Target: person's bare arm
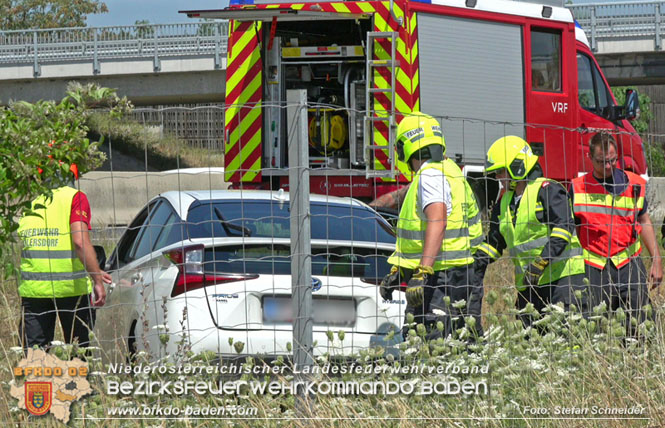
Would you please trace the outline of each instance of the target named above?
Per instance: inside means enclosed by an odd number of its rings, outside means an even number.
[[[425,238],[422,257],[420,263],[423,266],[433,266],[434,262],[440,251],[445,234],[445,230],[447,223],[447,207],[445,203],[441,202],[436,202],[428,205],[424,208],[424,213],[427,218],[427,224],[425,232]]]
[[[656,239],[655,233],[651,219],[648,213],[645,212],[637,218],[642,226],[641,240],[643,244],[647,249],[652,258],[652,263],[650,273],[651,289],[655,288],[659,286],[663,277],[663,273],[661,256]]]
[[[407,192],[409,188],[409,184],[399,189],[392,192],[387,193],[383,195],[368,204],[373,208],[389,208],[396,209],[400,207],[403,202],[405,198]]]
[[[95,252],[89,236],[87,225],[83,222],[75,222],[71,223],[72,241],[77,255],[79,259],[84,265],[86,270],[92,279],[94,288],[95,300],[93,303],[94,306],[103,306],[105,302],[106,294],[103,283],[112,283],[112,277],[107,273],[100,269]]]

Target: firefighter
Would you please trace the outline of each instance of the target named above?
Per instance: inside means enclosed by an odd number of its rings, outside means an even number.
[[[21,297],[22,313],[20,332],[25,349],[37,346],[47,348],[54,337],[56,314],[60,320],[66,342],[71,343],[76,339],[81,346],[89,346],[89,333],[94,321],[94,311],[90,306],[102,306],[105,301],[104,283],[111,283],[111,276],[100,269],[88,232],[90,228],[90,205],[85,194],[67,185],[54,190],[51,199],[40,196],[32,202],[32,214],[20,218],[18,233],[23,245],[21,256],[19,293]],[[78,179],[78,168],[74,164],[69,168],[75,179]]]
[[[650,216],[647,211],[646,192],[646,182],[638,175],[615,167],[617,160],[617,145],[613,137],[606,133],[598,133],[591,139],[589,154],[593,167],[592,172],[572,180],[572,199],[578,235],[582,246],[594,303],[607,302],[608,309],[613,310],[621,306],[627,309],[627,332],[632,335],[631,317],[636,317],[641,322],[645,316],[641,308],[649,302],[647,277],[655,289],[661,283],[663,275],[661,257]],[[649,277],[641,257],[640,237],[653,259]]]
[[[574,223],[566,189],[559,182],[544,178],[538,161],[527,142],[516,136],[506,136],[495,141],[488,150],[486,164],[486,173],[494,173],[506,191],[492,210],[489,231],[484,242],[475,253],[476,266],[479,278],[483,278],[488,265],[500,257],[504,249],[508,249],[515,268],[515,282],[517,290],[517,309],[524,309],[530,302],[536,310],[541,310],[548,304],[563,303],[567,310],[572,302],[586,314],[586,292],[579,300],[575,298],[575,290],[585,291],[584,262],[579,241],[575,235]],[[534,316],[524,313],[519,316],[526,327],[532,324]]]
[[[399,160],[405,162],[416,175],[405,194],[398,220],[396,250],[387,261],[394,266],[391,272],[381,283],[381,296],[390,300],[393,291],[399,284],[402,277],[408,281],[406,289],[407,306],[406,313],[414,315],[415,321],[426,326],[428,339],[446,336],[464,325],[464,315],[475,315],[475,329],[480,333],[480,300],[483,292],[474,287],[474,275],[469,223],[473,223],[472,232],[480,237],[482,232],[476,200],[459,167],[451,160],[445,157],[445,141],[438,121],[433,117],[420,113],[415,113],[402,119],[397,129],[396,147]],[[440,320],[444,327],[442,331],[436,327]],[[451,304],[464,300],[465,306]]]

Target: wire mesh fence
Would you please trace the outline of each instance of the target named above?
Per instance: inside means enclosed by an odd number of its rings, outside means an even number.
[[[514,321],[544,336],[556,330],[564,338],[569,310],[587,320],[596,316],[592,303],[606,302],[608,310],[622,308],[629,330],[610,334],[629,340],[645,334],[644,320],[653,320],[641,307],[651,302],[662,305],[662,293],[645,287],[659,278],[652,262],[662,263],[655,250],[661,247],[659,233],[663,213],[658,180],[639,181],[649,165],[636,134],[613,132],[616,148],[611,143],[589,154],[585,144],[597,132],[531,124],[504,124],[524,136],[541,135],[542,146],[531,146],[540,163],[531,163],[531,150],[521,148],[514,160],[505,148],[492,154],[493,141],[506,136],[495,135],[486,140],[464,140],[448,147],[470,147],[489,154],[490,162],[481,166],[491,170],[494,161],[498,167],[487,176],[471,165],[461,165],[465,172],[453,164],[465,154],[449,151],[440,169],[424,166],[423,174],[413,176],[399,164],[402,177],[398,185],[379,176],[366,181],[371,190],[356,185],[366,177],[365,168],[335,168],[316,160],[321,157],[344,157],[352,148],[346,144],[334,150],[313,140],[317,105],[281,105],[304,113],[285,128],[286,146],[301,144],[310,156],[305,167],[313,183],[322,179],[324,186],[312,185],[306,219],[312,230],[307,238],[312,248],[303,256],[311,263],[311,284],[305,284],[312,302],[305,314],[292,301],[294,231],[292,204],[296,189],[287,185],[291,165],[266,167],[264,153],[260,156],[262,180],[228,182],[235,164],[229,163],[224,168],[203,167],[162,172],[112,171],[87,174],[76,184],[89,198],[92,219],[92,243],[104,246],[107,255],[103,268],[112,275],[112,284],[105,284],[106,305],[96,308],[95,341],[103,350],[105,360],[119,364],[138,353],[149,360],[170,359],[180,361],[190,353],[210,352],[230,361],[256,355],[267,359],[290,357],[303,339],[293,335],[294,314],[312,328],[312,341],[308,346],[313,358],[346,358],[379,348],[397,357],[415,347],[412,338],[490,344],[499,324]],[[424,309],[408,304],[406,292],[424,261],[423,243],[430,223],[428,207],[442,203],[446,214],[443,240],[434,253],[434,271],[425,276]],[[614,198],[579,201],[581,190],[598,182],[598,175],[612,167],[636,172],[637,191],[629,185]],[[600,258],[613,267],[608,278],[593,275],[583,261],[588,247],[599,253],[598,246],[607,245],[607,254]],[[171,116],[177,122],[192,113],[191,108],[163,108],[136,112],[147,125]],[[449,126],[499,126],[469,118],[438,117],[444,136]],[[427,190],[410,191],[408,183],[415,177],[422,183],[425,170],[430,189],[437,189],[439,196],[426,196]],[[391,273],[391,266],[400,264],[399,277],[386,297],[379,284]],[[542,257],[547,264],[536,280],[540,285],[527,285],[533,261]],[[597,181],[570,183],[585,171]],[[632,244],[641,233],[644,244],[640,253]],[[477,221],[482,224],[482,233],[470,232]],[[663,135],[645,135],[647,140],[662,141]],[[296,138],[298,129],[309,141]],[[465,191],[467,181],[475,195]],[[433,200],[425,207],[422,197]],[[635,257],[622,257],[632,250]],[[206,147],[212,153],[221,149]]]
[[[261,180],[229,181],[257,168],[254,164],[237,175],[232,157],[224,166],[156,172],[143,155],[144,171],[91,172],[76,183],[90,201],[92,243],[106,248],[103,267],[113,278],[105,287],[105,304],[86,315],[94,320],[92,343],[104,360],[107,386],[116,374],[151,369],[156,377],[167,362],[181,368],[205,354],[224,379],[266,374],[283,361],[292,361],[296,348],[307,349],[310,365],[361,367],[350,379],[330,371],[331,382],[376,381],[377,374],[365,375],[366,366],[390,375],[403,366],[412,371],[398,376],[422,376],[422,382],[434,381],[421,365],[444,367],[445,377],[468,370],[463,379],[476,381],[479,411],[486,399],[527,388],[520,382],[546,383],[569,394],[571,381],[585,390],[603,376],[598,364],[626,365],[625,358],[609,361],[615,353],[632,353],[642,367],[660,367],[661,361],[645,349],[662,335],[662,290],[650,287],[660,274],[654,268],[662,237],[657,231],[662,223],[660,179],[651,178],[647,185],[637,179],[650,165],[635,134],[611,132],[617,146],[601,144],[588,154],[588,141],[600,131],[511,123],[504,126],[535,144],[514,156],[507,145],[497,151],[494,142],[508,136],[499,133],[480,140],[446,141],[448,158],[438,162],[437,153],[417,151],[410,163],[420,173],[414,176],[401,162],[395,169],[403,176],[397,184],[381,176],[367,179],[364,165],[340,169],[340,162],[320,162],[320,158],[343,158],[353,149],[347,141],[337,149],[317,141],[316,112],[320,104],[280,104],[287,114],[284,149],[299,147],[307,153],[303,167],[287,156],[284,165],[266,164],[265,147],[258,145]],[[603,182],[601,175],[612,167],[633,171],[639,188],[628,187],[613,198],[596,186],[584,199],[585,186]],[[433,249],[433,271],[422,270],[429,227],[442,223],[446,219],[441,244]],[[444,136],[447,128],[474,126],[489,130],[501,129],[501,125],[468,118],[436,117]],[[165,112],[182,119],[193,110],[169,107],[138,112],[148,125]],[[604,244],[608,252],[601,257],[610,268],[593,271],[584,262],[587,246],[598,254]],[[482,165],[464,164],[466,148],[490,154]],[[17,331],[29,306],[7,307]],[[293,281],[304,273],[292,264],[297,256],[308,261],[310,281]],[[357,385],[335,384],[336,394],[361,396]],[[309,206],[305,215],[295,216],[294,198],[305,196]],[[414,304],[406,291],[423,284],[423,304]],[[311,341],[293,333],[296,320],[311,328]],[[309,193],[294,185],[293,174],[312,180]],[[380,286],[395,264],[401,265],[388,291]],[[18,231],[28,244],[37,246],[40,232]],[[309,302],[299,307],[294,301],[295,284]],[[241,154],[254,135],[234,139]],[[16,261],[37,256],[17,247]],[[306,239],[310,250],[294,250],[294,241]],[[28,277],[20,276],[4,288],[21,286]],[[641,254],[632,246],[638,234],[643,237]],[[539,258],[547,262],[541,273],[532,270]],[[633,250],[634,258],[613,249],[623,247]],[[653,383],[654,376],[641,376],[636,382]],[[69,238],[67,230],[45,238]],[[644,140],[662,141],[663,135],[649,135]],[[434,206],[446,216],[430,217]],[[575,180],[584,172],[595,181]],[[61,317],[74,310],[60,305]],[[317,392],[320,398],[332,393],[324,388]],[[536,404],[520,394],[518,402]],[[84,294],[82,310],[91,311]],[[337,108],[335,112],[346,117],[349,111]],[[246,398],[253,404],[259,392]],[[621,370],[612,370],[612,383]],[[38,310],[54,315],[54,308]],[[220,149],[205,148],[211,155]]]

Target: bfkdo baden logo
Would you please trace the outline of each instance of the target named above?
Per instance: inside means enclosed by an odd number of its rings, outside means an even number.
[[[15,378],[11,385],[10,394],[18,400],[18,407],[26,410],[32,415],[41,416],[51,413],[55,418],[65,423],[70,420],[70,404],[93,392],[87,380],[88,370],[88,363],[76,358],[65,362],[55,356],[38,349],[29,349],[26,358],[22,359],[14,369],[13,373]],[[24,383],[20,384],[23,379]]]
[[[52,402],[52,382],[24,382],[25,400],[25,408],[32,414],[38,416],[44,415],[50,410]]]

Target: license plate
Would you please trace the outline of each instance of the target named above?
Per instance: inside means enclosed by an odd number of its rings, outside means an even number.
[[[314,324],[341,327],[351,327],[355,325],[356,315],[356,306],[353,299],[327,298],[312,298],[313,307],[312,311]],[[273,324],[288,323],[292,323],[293,319],[291,297],[273,296],[268,296],[263,298],[263,322]]]

